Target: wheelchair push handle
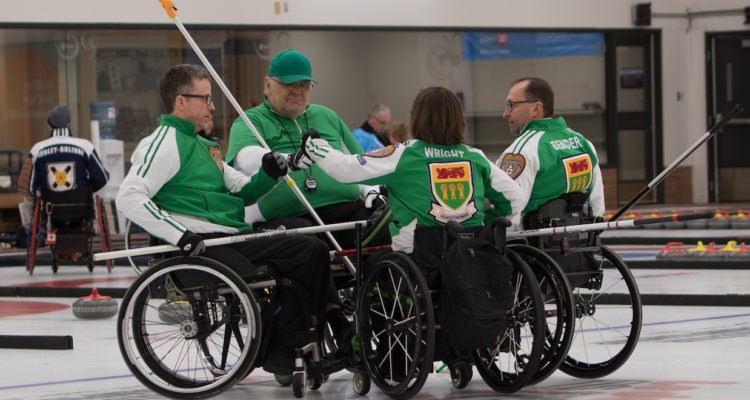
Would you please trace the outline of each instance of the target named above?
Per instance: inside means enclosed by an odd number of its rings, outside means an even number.
[[[351,229],[356,229],[366,226],[371,221],[363,220],[357,221],[292,229],[269,231],[210,239],[205,239],[204,244],[208,247],[242,242],[264,238],[301,234],[307,234],[336,231]],[[134,249],[97,253],[93,255],[94,261],[108,260],[111,259],[146,255],[177,251],[179,247],[172,245],[159,245],[155,246]]]

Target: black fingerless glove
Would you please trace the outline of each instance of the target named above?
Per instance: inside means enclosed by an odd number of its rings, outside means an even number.
[[[205,251],[205,245],[203,241],[205,239],[200,235],[195,233],[187,229],[177,243],[177,245],[180,249],[183,256],[195,256],[199,255]]]
[[[286,157],[280,153],[273,151],[265,154],[262,158],[262,168],[272,179],[276,180],[285,175],[286,175],[288,170]]]

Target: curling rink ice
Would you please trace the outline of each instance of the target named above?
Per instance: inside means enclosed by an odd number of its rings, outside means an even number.
[[[512,394],[496,393],[486,386],[477,373],[466,389],[454,389],[448,372],[430,374],[424,387],[414,399],[487,399],[504,398],[527,399],[708,399],[737,400],[750,398],[750,307],[689,305],[643,305],[643,326],[637,348],[624,366],[609,376],[589,380],[574,378],[558,371],[545,381]],[[70,307],[77,298],[45,297],[0,297],[0,335],[69,335],[73,337],[73,350],[0,349],[0,399],[11,400],[135,399],[139,400],[163,398],[139,383],[128,370],[118,349],[115,319],[81,320],[74,317]],[[750,295],[750,269],[720,270],[698,269],[632,269],[645,302],[648,295],[685,295],[686,304],[691,304],[692,295]],[[109,275],[104,267],[97,266],[91,274],[84,267],[62,266],[56,275],[45,265],[38,266],[30,277],[22,266],[0,267],[0,288],[44,286],[67,287],[127,288],[136,274],[121,262]],[[293,398],[291,387],[279,387],[273,376],[256,369],[249,377],[215,398],[220,399],[254,399]],[[351,388],[351,373],[343,371],[331,376],[318,391],[306,391],[306,399],[362,399]],[[366,399],[388,399],[374,384]],[[628,261],[627,250],[622,257]]]

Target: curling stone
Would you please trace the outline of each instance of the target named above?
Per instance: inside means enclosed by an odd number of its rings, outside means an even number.
[[[729,217],[729,213],[723,210],[718,210],[714,213],[714,217],[706,222],[709,229],[726,229],[730,228],[731,221]]]
[[[100,319],[112,317],[117,313],[118,309],[117,301],[108,296],[103,296],[99,294],[97,289],[93,287],[91,294],[88,296],[81,297],[73,303],[72,309],[73,313],[77,318],[86,319]]]
[[[167,302],[162,303],[158,308],[158,314],[160,319],[164,322],[170,324],[179,324],[185,320],[192,320],[192,308],[189,302],[178,300],[179,301]]]
[[[750,213],[746,210],[738,210],[736,214],[730,216],[730,227],[734,229],[750,229]]]

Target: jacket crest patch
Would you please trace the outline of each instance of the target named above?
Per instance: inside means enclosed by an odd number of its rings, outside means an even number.
[[[459,161],[455,162],[429,163],[429,177],[434,201],[428,214],[432,214],[436,221],[443,223],[450,221],[463,222],[473,217],[477,212],[473,196],[473,183],[471,162],[465,161]]]
[[[589,187],[591,185],[593,172],[592,160],[589,154],[585,153],[560,159],[565,169],[566,179],[566,192],[585,192]]]
[[[500,168],[508,174],[511,178],[515,180],[523,171],[525,169],[526,163],[525,157],[521,154],[507,153],[503,158],[501,162]]]
[[[65,191],[73,189],[75,185],[75,177],[76,175],[74,162],[61,162],[57,163],[47,163],[47,177],[48,187],[53,191]]]
[[[222,173],[224,172],[221,152],[218,146],[212,145],[213,146],[209,146],[208,150],[211,157],[214,161],[219,169]]]

